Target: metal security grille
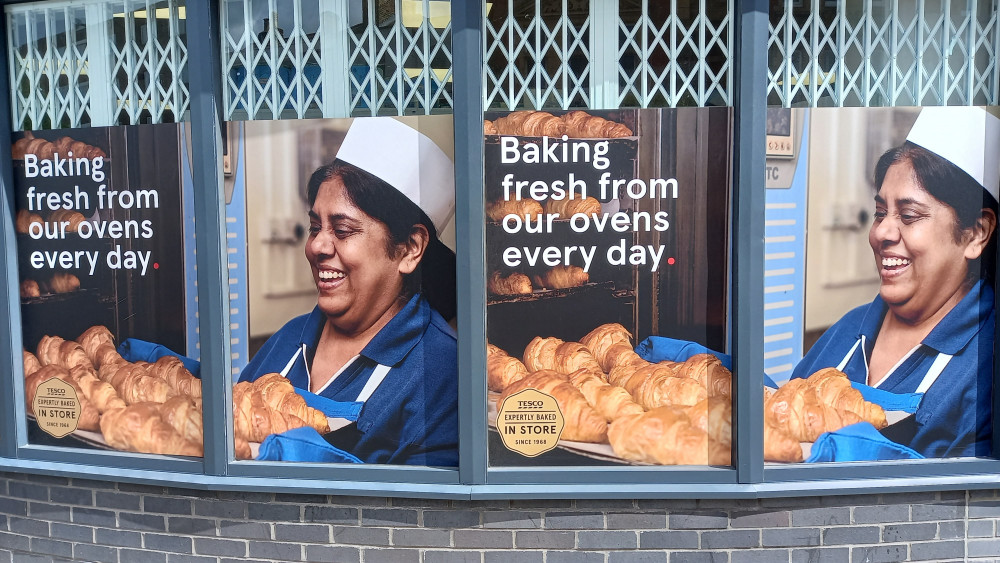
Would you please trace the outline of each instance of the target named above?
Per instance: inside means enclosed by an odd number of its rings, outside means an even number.
[[[228,119],[263,119],[421,114],[452,111],[450,2],[425,0],[228,0],[222,4],[224,25],[222,53],[227,93],[225,111]]]
[[[485,78],[485,105],[490,109],[568,109],[572,107],[595,109],[724,105],[731,105],[733,20],[731,0],[504,0],[486,5],[484,26]]]
[[[854,2],[822,0],[784,0],[783,6],[772,3],[769,49],[768,104],[775,106],[896,106],[997,104],[1000,72],[996,59],[1000,38],[997,0],[866,0]]]
[[[127,124],[171,122],[183,119],[188,109],[189,97],[185,73],[187,57],[183,0],[128,0],[113,2],[50,2],[6,7],[13,125],[18,129],[38,129]]]

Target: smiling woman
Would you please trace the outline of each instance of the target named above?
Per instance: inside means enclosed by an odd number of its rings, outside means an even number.
[[[308,181],[309,228],[304,250],[318,294],[314,310],[289,322],[268,340],[242,373],[240,381],[253,381],[269,373],[281,373],[310,401],[313,395],[330,400],[315,402],[344,423],[323,437],[298,428],[293,435],[269,437],[280,446],[262,449],[281,453],[274,459],[310,461],[350,461],[457,466],[457,350],[455,333],[445,320],[455,314],[455,255],[437,238],[438,226],[446,221],[453,210],[454,184],[451,161],[430,139],[392,117],[354,120],[333,162],[317,169]],[[380,157],[378,147],[399,156],[391,161]],[[285,440],[301,445],[305,440],[307,447],[290,447]]]
[[[875,214],[868,236],[880,281],[879,295],[871,303],[851,311],[826,332],[795,369],[793,378],[807,377],[820,369],[834,367],[844,372],[867,397],[893,411],[904,396],[916,412],[881,431],[883,437],[927,457],[981,456],[990,454],[993,341],[995,317],[992,283],[997,229],[997,197],[1000,168],[992,151],[1000,142],[1000,119],[979,108],[931,108],[923,109],[903,145],[889,150],[879,159],[875,172]]]

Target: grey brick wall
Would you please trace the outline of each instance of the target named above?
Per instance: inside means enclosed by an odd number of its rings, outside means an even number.
[[[1000,561],[1000,495],[995,491],[890,494],[865,496],[789,498],[766,500],[578,500],[448,501],[254,493],[210,492],[0,472],[0,563],[85,561],[115,563],[210,563],[315,561],[345,563],[486,563],[769,562]]]

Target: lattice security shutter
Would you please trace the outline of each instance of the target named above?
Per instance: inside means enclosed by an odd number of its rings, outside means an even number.
[[[450,2],[432,0],[230,0],[223,3],[223,64],[227,88],[226,113],[228,119],[263,119],[381,115],[427,114],[452,111]]]
[[[769,56],[768,104],[775,106],[864,106],[991,105],[999,103],[997,50],[1000,45],[1000,25],[997,0],[865,0],[856,2],[819,0],[794,0],[785,0],[782,11],[772,11]]]
[[[126,0],[114,2],[51,2],[10,6],[6,8],[13,122],[16,129],[37,129],[170,122],[183,119],[188,109],[189,97],[185,71],[187,57],[183,0]]]

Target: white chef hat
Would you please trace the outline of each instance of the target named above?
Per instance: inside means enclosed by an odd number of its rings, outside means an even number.
[[[975,180],[997,200],[1000,189],[1000,119],[980,107],[956,106],[951,107],[935,106],[922,109],[906,140],[922,147],[951,162]]]
[[[337,158],[376,176],[404,194],[427,214],[439,231],[443,228],[454,210],[455,189],[453,162],[432,140],[415,129],[393,117],[354,118],[337,154]]]

